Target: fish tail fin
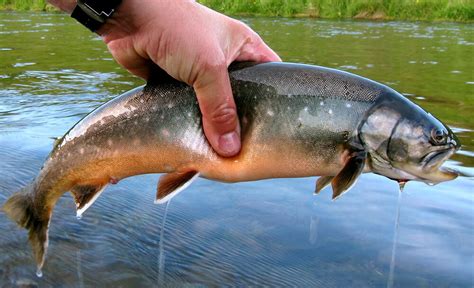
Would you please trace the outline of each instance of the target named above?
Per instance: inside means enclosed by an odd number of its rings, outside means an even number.
[[[33,184],[25,188],[21,191],[11,196],[6,202],[3,207],[3,209],[8,217],[15,221],[20,226],[28,230],[29,230],[29,239],[37,265],[38,270],[37,275],[41,277],[41,269],[44,263],[46,250],[48,245],[48,231],[50,218],[51,214],[47,211],[43,211],[47,213],[39,213],[35,210],[34,203],[33,193],[29,193]]]

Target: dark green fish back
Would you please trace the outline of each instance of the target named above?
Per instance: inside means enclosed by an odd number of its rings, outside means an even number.
[[[269,63],[256,65],[249,63],[237,63],[230,67],[231,75],[231,79],[238,82],[243,81],[258,83],[271,89],[275,89],[275,93],[279,95],[306,95],[317,96],[327,98],[337,98],[352,101],[374,102],[384,90],[389,88],[373,81],[353,74],[329,68],[309,65],[288,63]]]

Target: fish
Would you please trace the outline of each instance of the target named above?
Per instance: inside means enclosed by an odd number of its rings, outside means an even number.
[[[238,155],[227,158],[221,157],[212,149],[203,132],[201,115],[193,88],[172,78],[161,70],[155,73],[145,86],[138,87],[103,104],[74,125],[55,145],[37,176],[31,183],[9,198],[2,208],[19,226],[29,229],[29,239],[39,272],[44,264],[48,241],[48,229],[55,203],[66,192],[70,191],[76,204],[77,216],[81,217],[109,184],[115,184],[125,178],[140,174],[165,173],[159,178],[155,202],[163,203],[174,197],[199,177],[225,182],[235,182],[274,178],[319,176],[314,193],[319,193],[325,186],[332,185],[332,199],[337,199],[351,188],[362,173],[372,172],[400,182],[419,181],[434,184],[456,178],[458,172],[444,168],[442,164],[460,148],[459,140],[449,127],[390,87],[350,73],[324,67],[291,63],[233,63],[229,68],[229,75],[241,125],[242,148]]]

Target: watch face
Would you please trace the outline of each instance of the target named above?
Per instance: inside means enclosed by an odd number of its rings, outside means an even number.
[[[115,9],[121,2],[121,0],[106,1],[90,0],[81,0],[77,3],[81,2],[91,10],[93,10],[93,13],[97,15],[102,17],[109,18],[113,13]]]
[[[98,30],[114,12],[116,7],[122,2],[117,0],[114,1],[78,0],[77,4],[71,16],[72,17],[89,29],[94,32]]]

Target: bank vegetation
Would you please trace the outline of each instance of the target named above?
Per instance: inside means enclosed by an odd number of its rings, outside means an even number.
[[[400,20],[456,21],[469,22],[474,21],[474,0],[197,0],[201,3],[213,9],[229,15],[254,16],[310,17],[321,18],[344,19],[350,18],[355,19]],[[28,11],[55,11],[53,7],[44,0],[0,0],[0,10]]]

